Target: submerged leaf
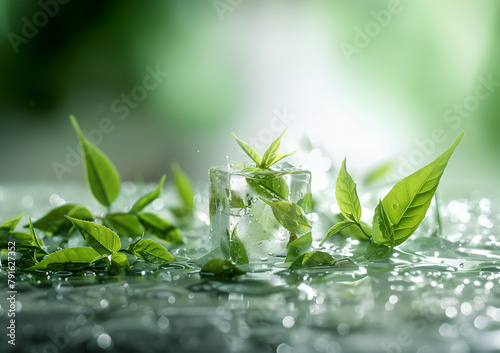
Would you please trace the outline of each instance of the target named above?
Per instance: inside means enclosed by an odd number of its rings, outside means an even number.
[[[104,258],[100,254],[90,247],[74,247],[72,248],[62,249],[51,254],[35,265],[25,270],[29,271],[45,269],[69,269],[73,270],[86,268],[99,259]]]
[[[111,257],[109,264],[109,270],[110,274],[115,275],[117,275],[125,271],[126,272],[130,270],[130,265],[127,258],[125,254],[121,253],[114,253]]]
[[[453,152],[465,134],[463,132],[450,148],[432,162],[426,166],[397,183],[382,200],[383,207],[394,230],[395,246],[401,244],[413,234],[425,217],[427,211],[437,188],[441,177]],[[373,226],[374,230],[373,235],[374,242],[385,245],[392,244],[388,234],[384,234],[379,228],[379,223],[378,219],[374,217]]]
[[[233,277],[239,275],[245,274],[245,272],[241,270],[237,267],[230,261],[225,259],[213,259],[206,263],[202,268],[200,272],[201,275],[215,276],[226,277]]]
[[[89,140],[85,137],[79,127],[75,117],[71,114],[70,119],[74,129],[80,141],[85,169],[86,180],[92,193],[98,202],[105,206],[109,206],[115,200],[118,195],[120,186],[120,178],[115,166],[105,154],[100,150]]]
[[[309,193],[307,193],[296,203],[305,211],[303,212],[307,214],[310,213],[313,211],[313,204],[312,195],[309,191]]]
[[[268,176],[259,178],[246,178],[246,181],[249,186],[261,196],[267,199],[273,199],[286,200],[289,195],[289,189],[288,185],[286,181],[283,177],[277,177],[272,175]]]
[[[310,250],[312,243],[312,234],[313,233],[309,232],[304,235],[294,240],[288,244],[287,251],[287,256],[284,262],[293,262],[300,256]]]
[[[357,223],[359,223],[361,218],[361,207],[358,196],[356,190],[356,185],[350,175],[346,169],[346,159],[344,159],[340,170],[337,178],[335,192],[336,199],[339,207],[342,213],[347,219]]]
[[[237,233],[237,226],[235,226],[232,231],[231,236],[228,243],[229,251],[230,258],[237,264],[245,264],[249,263],[248,253],[243,242],[238,238]]]
[[[149,204],[161,196],[162,188],[166,177],[167,176],[163,175],[157,186],[154,190],[140,198],[132,207],[130,211],[132,213],[136,213],[141,211]]]
[[[301,207],[294,203],[290,202],[283,201],[275,202],[260,198],[263,202],[269,205],[272,209],[274,215],[280,224],[290,232],[298,235],[303,234],[308,231],[311,227],[310,223]]]
[[[374,259],[381,259],[389,257],[392,253],[393,248],[380,244],[374,243],[370,243],[367,247],[364,254],[364,257],[369,260]]]
[[[116,233],[104,226],[92,222],[84,221],[66,216],[75,226],[80,232],[87,243],[100,254],[105,255],[110,255],[119,251],[121,246],[120,239]]]

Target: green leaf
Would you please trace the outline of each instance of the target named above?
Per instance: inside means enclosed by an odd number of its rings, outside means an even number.
[[[141,222],[136,214],[124,213],[115,213],[111,214],[108,214],[103,220],[104,225],[114,230],[119,236],[124,237],[134,237],[140,236],[144,233],[144,229]]]
[[[361,218],[361,208],[358,196],[356,190],[356,185],[350,175],[346,169],[346,159],[344,159],[340,170],[337,178],[336,185],[335,194],[338,205],[342,213],[347,219],[357,223],[359,223]]]
[[[130,271],[130,265],[125,254],[121,253],[114,253],[111,257],[109,264],[109,270],[110,274],[114,275],[118,275],[125,271],[126,272]]]
[[[30,271],[48,269],[69,269],[73,270],[86,268],[99,259],[104,258],[100,254],[90,247],[74,247],[60,250],[50,254],[37,264],[25,270]]]
[[[121,246],[120,239],[116,233],[104,226],[91,222],[80,220],[66,216],[75,226],[80,232],[87,243],[100,254],[105,255],[110,255],[119,251]]]
[[[14,230],[17,225],[24,214],[24,211],[23,213],[16,217],[8,220],[4,222],[0,225],[0,229],[6,230],[10,232]]]
[[[160,197],[162,190],[163,185],[166,178],[166,177],[167,176],[163,175],[156,189],[142,197],[133,205],[130,211],[130,213],[136,213],[142,211],[146,206],[159,197]]]
[[[143,239],[127,247],[126,251],[143,259],[148,262],[153,263],[163,263],[174,262],[178,261],[168,252],[168,250],[158,243],[153,240],[147,239]]]
[[[75,204],[65,204],[50,211],[44,216],[32,224],[34,227],[44,231],[45,235],[49,236],[54,235],[65,235],[69,234],[73,226],[69,220],[64,217],[67,215],[79,219],[91,221],[93,218],[92,213],[88,209],[83,206]]]
[[[34,231],[33,225],[30,217],[29,219],[29,223],[30,235],[32,239],[32,245],[39,249],[39,250],[45,254],[47,254],[47,252],[41,247],[44,245],[42,241],[39,240]]]
[[[271,207],[274,215],[280,224],[292,233],[297,234],[303,234],[308,231],[311,227],[310,223],[301,207],[294,203],[283,201],[275,202],[260,198],[260,199]]]
[[[391,254],[393,249],[390,247],[380,244],[373,243],[369,243],[365,251],[364,256],[367,260],[374,259],[381,259],[389,257]]]
[[[320,244],[321,247],[329,238],[338,233],[344,229],[348,227],[356,224],[355,222],[351,221],[343,221],[338,223],[337,223],[329,229],[327,233],[322,240]]]
[[[317,251],[312,251],[304,254],[300,256],[294,261],[290,267],[291,270],[299,269],[305,267],[313,267],[317,266],[333,264],[334,258],[329,254],[325,252]]]
[[[379,203],[375,211],[374,217],[378,217],[379,228],[382,233],[384,238],[389,239],[389,245],[394,248],[395,244],[395,237],[394,228],[389,219],[382,202]]]
[[[275,140],[271,144],[262,157],[262,161],[260,164],[262,168],[268,168],[282,159],[296,152],[296,151],[286,153],[278,154],[280,148],[281,140],[287,129],[285,129],[281,135]]]
[[[183,240],[182,235],[179,229],[166,220],[155,214],[149,213],[141,213],[138,215],[141,222],[146,229],[148,231],[155,236],[167,242],[178,244],[182,244]]]
[[[249,263],[249,259],[248,256],[247,251],[244,244],[237,236],[237,225],[233,229],[231,236],[228,243],[229,249],[229,254],[231,258],[235,263],[240,265]]]
[[[296,239],[288,244],[287,252],[287,256],[284,262],[293,262],[300,256],[310,250],[312,243],[312,234],[313,233],[309,232],[304,235]]]
[[[192,185],[189,179],[186,174],[182,171],[177,163],[172,163],[171,168],[173,173],[174,179],[179,196],[183,203],[185,209],[191,212],[194,208],[194,193]]]
[[[262,160],[260,155],[251,147],[246,143],[238,138],[233,132],[232,135],[243,150],[257,165],[259,167],[261,166]]]
[[[378,165],[374,168],[365,176],[364,180],[364,184],[368,185],[373,184],[379,181],[384,177],[393,169],[395,164],[394,161],[387,161],[383,163],[379,165]]]
[[[74,129],[80,141],[85,169],[85,174],[90,190],[99,203],[103,205],[108,206],[115,200],[118,195],[120,186],[120,178],[115,166],[104,153],[97,148],[94,144],[83,135],[74,116],[71,114],[70,119]]]
[[[261,196],[268,199],[272,199],[275,198],[281,200],[286,200],[289,195],[289,188],[286,181],[283,177],[270,176],[259,178],[246,178],[246,181],[249,186]]]
[[[437,188],[442,175],[453,152],[464,136],[463,132],[450,148],[432,162],[396,184],[382,200],[381,202],[390,222],[393,226],[396,246],[402,243],[412,235],[425,217],[427,211]],[[373,224],[374,228],[373,240],[377,243],[386,245],[390,244],[390,239],[383,233],[375,229],[379,227],[378,220],[374,218]]]
[[[209,276],[232,277],[239,275],[245,274],[245,272],[241,270],[237,267],[230,261],[225,259],[214,259],[207,262],[202,268],[200,272],[201,275]]]
[[[305,214],[311,213],[313,210],[312,194],[310,193],[306,193],[297,203],[304,211]]]

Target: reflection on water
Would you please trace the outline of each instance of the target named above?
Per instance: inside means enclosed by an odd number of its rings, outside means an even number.
[[[343,261],[336,267],[318,267],[291,272],[279,265],[284,259],[269,259],[260,271],[250,272],[236,280],[221,280],[199,277],[197,258],[205,254],[208,234],[204,208],[200,206],[198,223],[184,231],[188,246],[171,250],[175,256],[184,260],[187,264],[150,265],[140,261],[135,262],[128,277],[111,277],[101,271],[87,271],[76,274],[66,271],[17,274],[16,346],[7,345],[5,334],[0,337],[1,352],[274,352],[281,353],[304,352],[332,353],[343,352],[416,352],[421,353],[500,352],[500,198],[476,193],[469,200],[453,200],[441,203],[442,237],[421,232],[399,247],[389,260],[366,261],[361,257],[365,244],[335,237],[325,247],[337,259],[349,256],[353,261]],[[64,200],[92,204],[86,190],[78,187],[56,193],[52,189],[3,187],[3,199],[8,201],[31,194],[33,201],[29,211],[37,218],[64,196]],[[1,205],[0,214],[22,211],[24,202],[16,206],[12,200],[11,206]],[[168,217],[168,192],[154,208]],[[6,316],[7,301],[2,297],[0,315]],[[0,283],[7,283],[6,272],[0,270]],[[133,198],[142,191],[134,188],[127,197]],[[125,197],[121,204],[131,204]],[[204,204],[204,197],[199,196],[200,204]]]

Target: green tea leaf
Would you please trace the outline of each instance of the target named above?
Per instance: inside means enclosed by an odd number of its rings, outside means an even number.
[[[289,195],[289,188],[284,178],[280,177],[270,176],[271,177],[255,178],[246,178],[246,181],[249,186],[261,196],[268,199],[271,199],[275,198],[281,200],[286,200]]]
[[[111,257],[109,264],[109,270],[110,274],[114,275],[118,275],[125,271],[126,272],[130,271],[130,265],[127,258],[125,254],[121,253],[114,253]]]
[[[284,262],[294,262],[300,255],[304,254],[310,250],[312,243],[312,234],[313,233],[309,232],[304,235],[296,239],[288,244],[287,250],[287,256]]]
[[[100,254],[90,247],[74,247],[60,250],[50,254],[37,264],[25,270],[28,271],[49,269],[70,269],[72,270],[88,268],[91,264],[99,259],[104,258]]]
[[[286,153],[278,154],[280,148],[281,140],[287,129],[285,129],[281,135],[275,140],[271,144],[262,157],[262,161],[260,164],[262,168],[268,168],[282,159],[296,152],[296,151]]]
[[[389,240],[389,245],[394,248],[395,242],[395,237],[394,228],[389,219],[382,202],[379,203],[375,211],[374,217],[378,217],[379,228],[382,233],[384,238]]]
[[[209,276],[232,277],[239,275],[245,274],[245,272],[241,270],[237,267],[230,261],[225,259],[213,259],[206,263],[201,269],[200,274],[202,275]]]
[[[365,251],[364,256],[365,258],[369,260],[374,259],[381,259],[389,257],[392,253],[392,248],[381,244],[373,243],[369,243]]]
[[[124,213],[114,213],[106,215],[103,221],[104,225],[115,231],[119,236],[124,237],[134,237],[141,236],[145,231],[139,218],[136,214]]]
[[[322,240],[320,244],[321,247],[329,238],[338,233],[344,229],[348,227],[356,224],[355,222],[351,221],[343,221],[338,223],[337,223],[329,229],[327,233]]]
[[[4,222],[0,225],[0,229],[2,229],[11,232],[9,231],[13,231],[17,225],[24,214],[24,211],[23,213],[16,217],[8,220]]]
[[[168,250],[161,245],[153,240],[147,239],[143,239],[127,247],[126,251],[131,253],[143,259],[148,262],[153,263],[159,263],[178,262],[168,251]]]
[[[235,263],[240,265],[249,263],[249,259],[248,256],[247,251],[243,242],[238,238],[237,233],[237,225],[233,229],[231,236],[228,243],[229,249],[229,254],[231,258]]]
[[[310,223],[301,207],[294,203],[283,201],[275,202],[260,198],[260,199],[271,207],[274,215],[280,224],[292,233],[297,234],[303,234],[308,231],[311,227]]]
[[[189,179],[186,174],[182,171],[177,163],[173,163],[171,167],[174,176],[174,180],[176,185],[179,196],[183,203],[185,209],[191,212],[194,208],[194,193],[192,185]]]
[[[325,252],[317,251],[310,251],[300,256],[294,261],[290,267],[291,270],[299,269],[305,267],[312,267],[324,265],[328,265],[333,264],[334,258],[329,254]]]
[[[47,252],[41,247],[44,245],[42,241],[40,240],[39,240],[34,231],[33,225],[30,217],[29,220],[30,235],[32,239],[32,245],[39,249],[42,253],[47,254]]]
[[[63,216],[67,215],[79,219],[91,221],[93,218],[92,213],[88,209],[83,206],[75,204],[65,204],[50,211],[44,216],[32,224],[34,227],[44,231],[45,235],[49,236],[54,235],[68,235],[73,227],[72,223]]]
[[[74,116],[71,114],[70,119],[74,129],[80,141],[85,169],[86,178],[90,189],[97,201],[103,205],[108,206],[115,200],[118,195],[120,186],[120,178],[115,166],[104,153],[97,148],[94,144],[83,135]]]
[[[148,231],[155,236],[167,242],[178,244],[182,244],[183,242],[182,234],[178,228],[174,226],[166,220],[155,214],[149,213],[141,213],[137,216],[139,216],[140,221],[146,229]]]
[[[305,214],[311,213],[313,210],[312,194],[310,193],[306,193],[297,203],[304,211]]]
[[[141,211],[149,204],[159,197],[160,197],[162,190],[163,185],[166,178],[166,177],[167,176],[163,175],[156,189],[142,197],[133,205],[130,211],[130,213],[136,213]]]
[[[91,222],[80,220],[66,216],[75,226],[80,232],[87,243],[100,254],[105,255],[110,255],[119,251],[121,246],[120,239],[116,233],[104,226]]]
[[[346,169],[346,159],[344,159],[336,181],[336,187],[335,194],[338,205],[342,213],[347,219],[357,223],[359,223],[361,218],[361,207],[358,196],[356,190],[356,185],[350,175]]]
[[[450,148],[432,162],[404,179],[397,183],[382,200],[381,202],[390,222],[393,226],[395,237],[395,246],[401,244],[413,234],[423,220],[438,186],[441,177],[453,152],[464,136],[463,132]],[[386,245],[390,244],[390,239],[386,237],[383,233],[374,229],[378,226],[378,221],[374,218],[373,226],[374,230],[373,240],[377,243]]]
[[[257,165],[259,168],[261,165],[262,161],[261,157],[253,148],[243,141],[238,138],[233,132],[232,135],[243,150]]]

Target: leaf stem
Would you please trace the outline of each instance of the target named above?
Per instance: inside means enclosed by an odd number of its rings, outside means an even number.
[[[372,240],[372,236],[369,234],[365,232],[365,231],[359,222],[355,222],[356,226],[361,230],[363,234],[367,236],[370,240]]]

